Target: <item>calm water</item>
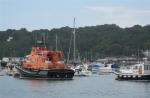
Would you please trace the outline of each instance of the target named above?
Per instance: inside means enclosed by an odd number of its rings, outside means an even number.
[[[150,98],[150,82],[146,82],[120,81],[115,80],[115,76],[113,75],[92,75],[94,76],[86,77],[74,77],[74,79],[72,80],[66,81],[38,80],[17,79],[7,76],[0,76],[0,98]]]

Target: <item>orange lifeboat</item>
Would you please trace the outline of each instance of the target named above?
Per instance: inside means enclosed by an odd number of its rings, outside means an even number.
[[[32,49],[29,55],[26,56],[25,59],[20,66],[16,66],[17,71],[18,70],[22,77],[39,78],[57,79],[72,79],[74,75],[74,70],[67,68],[65,64],[64,63],[64,57],[62,56],[62,52],[57,50],[54,51],[48,50],[44,47],[38,46],[34,47],[32,47]]]

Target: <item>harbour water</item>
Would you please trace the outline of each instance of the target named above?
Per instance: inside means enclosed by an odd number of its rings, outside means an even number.
[[[115,80],[115,76],[113,75],[93,75],[89,77],[74,77],[74,79],[72,80],[58,80],[39,80],[19,79],[8,76],[0,76],[0,98],[150,98],[150,82],[127,81],[119,81]]]

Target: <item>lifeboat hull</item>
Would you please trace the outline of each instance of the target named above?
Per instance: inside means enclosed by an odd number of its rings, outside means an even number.
[[[21,77],[26,78],[32,78],[47,79],[66,79],[64,80],[69,79],[67,80],[72,79],[73,79],[74,74],[74,70],[70,69],[55,69],[57,68],[53,69],[30,69],[24,68],[21,66],[15,66],[19,73],[20,73]]]

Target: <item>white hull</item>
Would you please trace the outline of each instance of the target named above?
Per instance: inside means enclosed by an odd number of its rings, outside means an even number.
[[[92,72],[90,71],[85,71],[77,72],[76,70],[75,75],[76,76],[91,76],[92,74]]]
[[[113,70],[111,69],[99,69],[98,74],[106,74],[113,73]]]
[[[112,64],[107,64],[107,66],[100,67],[98,71],[98,74],[106,74],[113,73],[113,69],[111,67]]]

